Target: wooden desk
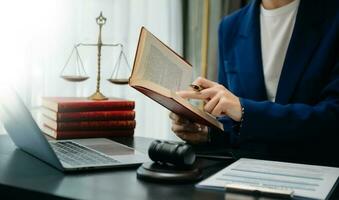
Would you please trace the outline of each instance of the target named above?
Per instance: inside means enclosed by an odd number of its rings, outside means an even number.
[[[120,169],[101,171],[92,171],[68,174],[63,173],[20,150],[15,146],[7,135],[0,135],[0,193],[1,199],[85,199],[103,200],[105,199],[130,200],[158,200],[165,199],[174,200],[183,199],[187,200],[192,199],[202,200],[225,199],[255,199],[246,197],[226,195],[222,192],[206,190],[196,189],[193,184],[177,184],[153,183],[141,181],[136,178],[136,168]],[[133,138],[117,138],[115,140],[130,146],[134,147],[140,151],[146,152],[149,144],[152,140],[140,137]],[[215,161],[200,159],[198,164],[204,167],[204,176],[206,177],[229,164],[224,161]],[[338,189],[336,189],[334,196],[330,199],[339,199]],[[263,200],[268,198],[260,198]]]

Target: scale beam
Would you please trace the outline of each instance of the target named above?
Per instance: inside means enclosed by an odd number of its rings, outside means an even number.
[[[73,50],[64,67],[61,72],[60,77],[68,81],[75,82],[79,82],[87,80],[89,78],[86,74],[83,64],[82,60],[79,53],[78,48],[82,46],[88,46],[97,47],[97,68],[96,87],[96,91],[90,96],[87,98],[94,100],[104,100],[109,99],[103,95],[100,90],[101,76],[101,55],[102,47],[120,47],[121,51],[118,60],[115,65],[111,78],[107,79],[110,83],[121,85],[128,84],[128,78],[118,78],[118,72],[122,58],[131,72],[131,69],[128,63],[126,56],[123,51],[123,44],[119,43],[102,43],[102,28],[106,23],[107,19],[103,16],[101,11],[99,16],[95,19],[99,27],[98,39],[97,43],[79,43],[74,46]],[[76,55],[76,67],[77,65],[76,71],[80,75],[64,75],[64,71],[70,60],[75,51]],[[85,75],[81,75],[81,73],[84,74]]]

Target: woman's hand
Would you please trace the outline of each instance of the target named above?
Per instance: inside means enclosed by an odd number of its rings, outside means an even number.
[[[172,130],[177,136],[183,140],[188,142],[189,143],[195,144],[204,143],[208,141],[208,130],[207,126],[192,122],[179,116],[174,113],[170,113],[170,117],[172,120]]]
[[[195,80],[192,84],[201,86],[203,88],[200,92],[191,90],[177,92],[178,95],[184,98],[191,99],[200,99],[206,102],[204,109],[206,112],[210,113],[215,116],[226,115],[234,120],[240,122],[242,115],[242,111],[240,102],[238,97],[225,88],[224,86],[212,81],[200,77]]]

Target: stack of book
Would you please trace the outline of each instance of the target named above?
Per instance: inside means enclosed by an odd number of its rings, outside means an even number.
[[[127,100],[115,98],[111,98],[103,101],[97,101],[76,97],[44,97],[42,100],[42,131],[46,134],[56,139],[84,138],[97,137],[133,136],[136,123],[134,107],[136,102]]]

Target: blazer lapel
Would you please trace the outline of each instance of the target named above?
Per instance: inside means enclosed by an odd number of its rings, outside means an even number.
[[[322,16],[321,10],[317,9],[316,2],[317,1],[313,1],[307,4],[307,2],[303,0],[301,0],[298,11],[294,28],[286,55],[278,86],[276,100],[277,103],[286,104],[288,103],[297,85],[299,80],[307,65],[312,56],[312,54],[319,41],[320,29],[317,25],[321,22],[318,16]]]
[[[247,13],[243,16],[243,21],[240,27],[239,32],[238,40],[236,44],[235,49],[234,60],[236,60],[235,66],[238,70],[239,76],[243,91],[242,93],[243,97],[259,101],[267,100],[267,98],[264,80],[262,62],[261,50],[260,29],[260,20],[259,16],[260,12],[259,8],[260,0],[257,0],[252,2]]]

